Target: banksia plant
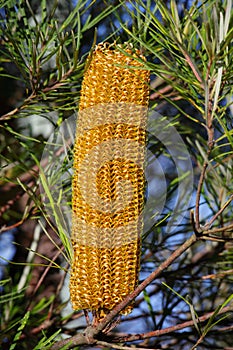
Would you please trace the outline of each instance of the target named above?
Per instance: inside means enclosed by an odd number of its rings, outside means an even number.
[[[74,171],[72,187],[72,235],[73,257],[70,280],[70,293],[72,305],[75,310],[83,309],[91,311],[97,320],[105,315],[135,289],[138,279],[140,252],[140,238],[143,227],[142,213],[144,202],[144,170],[147,108],[149,92],[148,84],[149,78],[149,71],[145,69],[143,62],[144,58],[139,51],[133,51],[131,47],[113,46],[106,44],[99,44],[93,52],[84,76],[81,93],[74,151]],[[129,305],[122,313],[126,314],[131,311],[133,305]]]

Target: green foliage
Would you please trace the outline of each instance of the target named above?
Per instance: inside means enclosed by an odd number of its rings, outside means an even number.
[[[12,345],[10,346],[10,350],[11,350],[15,349],[17,341],[19,340],[23,330],[25,327],[29,318],[30,314],[29,310],[24,316],[21,321],[20,324],[19,328],[18,326],[17,332],[14,337]]]
[[[213,344],[221,348],[232,345],[232,317],[228,312],[232,302],[232,278],[233,264],[232,241],[233,219],[232,208],[233,110],[232,106],[233,80],[233,17],[231,0],[218,0],[194,1],[189,9],[184,8],[181,16],[178,1],[123,1],[117,2],[80,0],[68,15],[60,16],[61,2],[44,0],[35,6],[33,1],[16,1],[8,0],[0,2],[6,13],[0,18],[0,85],[8,78],[12,89],[11,96],[20,91],[17,101],[0,117],[1,213],[1,224],[3,232],[13,226],[22,228],[16,236],[18,250],[25,244],[24,259],[11,265],[0,285],[1,328],[0,341],[4,349],[28,349],[29,344],[35,350],[48,349],[66,334],[72,336],[81,329],[66,328],[68,323],[80,317],[80,313],[63,314],[67,301],[61,302],[59,297],[64,277],[73,256],[69,236],[69,212],[71,205],[71,174],[73,125],[66,140],[58,133],[65,120],[77,112],[82,78],[89,53],[99,39],[100,25],[106,29],[105,37],[118,42],[127,41],[143,51],[147,57],[146,68],[152,71],[150,105],[151,109],[163,115],[168,124],[174,126],[184,141],[193,163],[194,179],[193,200],[190,205],[191,221],[186,213],[185,220],[170,233],[165,231],[173,212],[173,202],[179,184],[188,174],[177,175],[168,149],[156,138],[149,139],[150,150],[158,160],[171,161],[171,166],[164,170],[167,186],[165,209],[158,218],[144,235],[141,259],[141,279],[157,268],[193,231],[201,237],[187,252],[178,257],[171,267],[162,271],[160,275],[136,302],[137,317],[133,314],[122,321],[121,329],[127,332],[130,325],[136,320],[146,324],[146,331],[161,331],[158,337],[148,336],[148,348],[161,348],[168,345],[177,350],[198,346],[198,349],[206,349]],[[30,120],[36,121],[38,115],[48,121],[54,137],[50,139],[41,132],[35,133],[29,125]],[[57,283],[53,278],[51,284],[56,284],[56,292],[48,296],[44,282],[47,273],[55,274],[59,270],[61,274]],[[38,249],[38,245],[43,236],[48,237],[56,251],[52,256]],[[182,335],[174,329],[166,330],[166,326],[182,324],[187,321],[193,322]],[[29,299],[28,292],[34,271],[41,268],[40,273]],[[30,223],[38,224],[41,231],[38,239]],[[31,235],[27,243],[22,239],[29,231]],[[61,349],[69,349],[72,345],[66,344]],[[127,344],[127,337],[120,341]]]
[[[6,63],[14,63],[18,70],[17,76],[8,74],[12,79],[18,79],[24,87],[26,95],[23,102],[17,109],[17,115],[21,117],[26,116],[32,111],[39,114],[51,111],[72,111],[76,110],[79,95],[80,83],[84,66],[84,59],[81,55],[81,49],[86,32],[96,25],[113,11],[113,6],[107,6],[99,15],[94,18],[89,15],[85,21],[84,25],[81,26],[81,18],[87,13],[89,1],[78,1],[76,6],[66,19],[62,20],[55,15],[57,14],[58,2],[54,1],[52,7],[48,6],[47,1],[42,1],[39,10],[39,18],[34,13],[29,3],[22,0],[15,4],[10,1],[4,4],[6,16],[0,20],[3,43],[1,50],[1,62]]]

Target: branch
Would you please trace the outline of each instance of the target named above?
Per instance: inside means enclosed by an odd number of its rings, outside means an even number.
[[[1,116],[0,117],[0,121],[5,120],[9,120],[18,113],[24,109],[28,107],[28,105],[32,102],[38,97],[39,93],[45,94],[53,90],[59,89],[59,88],[63,86],[67,83],[66,81],[74,71],[74,68],[72,67],[63,75],[59,81],[56,81],[52,83],[48,83],[47,86],[42,89],[37,91],[35,89],[31,94],[31,95],[26,98],[23,102],[21,106],[17,107],[9,112]]]
[[[153,337],[157,337],[180,330],[185,328],[194,326],[194,322],[193,320],[189,320],[180,324],[162,329],[140,334],[127,335],[115,338],[114,341],[122,342],[126,342],[145,339]],[[214,315],[215,311],[213,311],[199,317],[198,320],[201,324],[202,323],[209,319]],[[225,307],[217,313],[219,314],[223,314],[228,312],[232,312],[232,305],[230,305]]]
[[[224,231],[231,231],[232,233],[233,225],[233,224],[228,224],[230,225],[226,225],[222,227],[210,229],[210,230],[203,231],[203,235],[210,235],[216,233],[218,233]]]
[[[209,240],[221,242],[232,241],[233,239],[233,237],[221,236],[215,235],[218,233],[224,232],[225,233],[229,231],[230,232],[232,232],[233,226],[233,224],[229,224],[221,227],[210,229],[205,230],[205,225],[202,232],[198,237],[203,240]]]
[[[222,213],[230,204],[233,199],[233,194],[232,194],[229,199],[211,219],[210,221],[205,224],[205,228],[207,228],[207,230],[211,227],[214,222],[218,217],[218,216],[222,214]]]
[[[204,89],[203,81],[201,77],[198,72],[197,68],[195,66],[194,61],[193,63],[192,59],[187,52],[183,49],[181,45],[180,44],[180,48],[187,62],[190,67],[196,78],[200,84],[200,86]]]
[[[153,281],[165,270],[182,254],[194,244],[197,240],[197,236],[194,234],[180,246],[154,271],[130,294],[120,303],[108,314],[106,315],[104,319],[95,326],[92,325],[87,327],[83,333],[80,333],[68,339],[62,340],[54,344],[51,348],[51,350],[59,350],[63,346],[68,345],[67,349],[72,349],[74,346],[96,344],[97,340],[97,336],[102,333],[108,324],[112,322],[115,317],[131,302]]]
[[[15,115],[21,111],[21,110],[25,109],[28,105],[37,95],[36,96],[34,92],[24,100],[21,106],[17,107],[9,112],[1,116],[0,117],[0,121],[4,120],[8,120],[12,118],[11,117]]]
[[[212,106],[213,102],[210,100],[207,105],[207,100],[206,102],[207,106],[206,119],[206,127],[208,135],[208,149],[206,157],[206,159],[204,162],[199,181],[197,190],[195,208],[195,218],[196,222],[195,226],[197,231],[200,233],[203,231],[200,228],[200,222],[199,209],[201,193],[205,178],[206,174],[206,171],[209,164],[209,158],[214,145],[214,130],[212,120]],[[209,91],[205,94],[209,96]]]
[[[232,276],[233,274],[233,269],[228,269],[230,270],[224,271],[219,273],[206,275],[201,277],[202,280],[212,279],[216,279],[223,278],[228,275]]]
[[[116,344],[109,343],[104,341],[98,341],[97,344],[98,345],[113,349],[126,350],[145,350],[145,348],[135,347],[136,346],[129,347]],[[154,348],[152,349],[146,348],[146,350],[158,350],[160,349],[156,349]]]
[[[201,233],[200,226],[200,220],[199,209],[201,194],[202,188],[205,178],[206,171],[208,166],[208,162],[206,160],[205,162],[202,169],[200,177],[198,184],[197,192],[196,196],[195,211],[195,230],[200,233]],[[208,157],[209,153],[209,151],[207,155]]]

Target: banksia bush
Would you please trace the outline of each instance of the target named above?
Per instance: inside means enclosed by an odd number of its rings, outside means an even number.
[[[91,57],[83,79],[81,93],[74,151],[74,168],[72,196],[72,233],[73,259],[70,280],[70,295],[74,309],[90,310],[97,319],[102,317],[134,290],[138,279],[140,252],[140,238],[143,226],[142,212],[144,203],[144,157],[146,137],[146,126],[147,108],[149,91],[148,87],[149,71],[145,69],[143,63],[144,57],[137,51],[133,52],[132,48],[120,46],[112,46],[108,44],[100,44],[96,48]],[[127,313],[131,311],[133,305],[129,305],[122,313]]]

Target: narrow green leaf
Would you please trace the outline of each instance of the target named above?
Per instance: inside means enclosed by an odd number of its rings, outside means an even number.
[[[222,304],[217,307],[213,314],[209,319],[207,324],[206,325],[203,330],[203,334],[207,335],[206,334],[213,328],[213,326],[220,322],[222,318],[221,317],[219,321],[214,322],[214,320],[222,309],[233,300],[233,294],[231,294]],[[224,317],[225,319],[225,316]]]
[[[9,350],[14,350],[17,344],[18,339],[19,340],[23,330],[27,324],[30,314],[30,311],[27,311],[27,312],[22,319],[20,323],[21,323],[17,330],[17,332],[13,340],[13,343],[11,345]]]
[[[151,302],[150,297],[146,290],[143,291],[144,299],[146,302],[148,306],[149,312],[153,322],[155,328],[156,330],[156,321],[155,314],[153,310],[153,307]]]

